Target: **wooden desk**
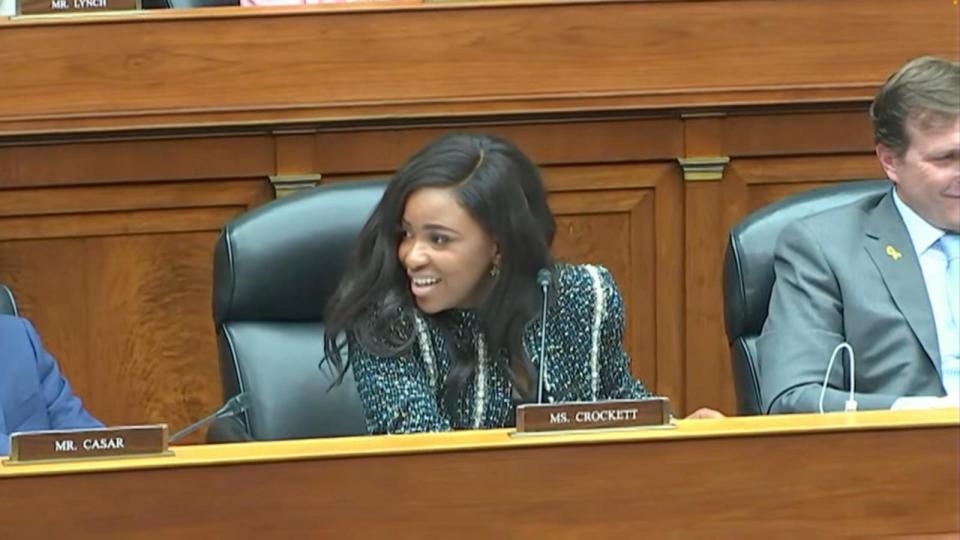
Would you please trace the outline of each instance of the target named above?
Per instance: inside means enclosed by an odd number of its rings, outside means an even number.
[[[183,447],[173,457],[64,464],[0,466],[0,522],[6,537],[33,537],[39,529],[48,537],[92,538],[347,537],[370,538],[594,538],[681,535],[702,537],[867,536],[957,533],[960,410],[932,412],[879,412],[680,421],[675,429],[581,435],[511,437],[511,430]]]

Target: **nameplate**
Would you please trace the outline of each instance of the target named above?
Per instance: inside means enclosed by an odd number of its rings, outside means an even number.
[[[44,462],[137,456],[155,456],[167,453],[168,432],[166,424],[140,426],[125,426],[95,429],[73,430],[55,430],[31,432],[19,432],[10,435],[10,463]]]
[[[68,14],[127,11],[140,10],[140,0],[19,0],[17,15],[35,15]]]
[[[625,428],[670,425],[670,411],[669,400],[665,397],[654,397],[637,400],[610,400],[594,402],[581,402],[541,404],[525,404],[517,407],[517,433],[551,432],[573,430],[588,430]]]

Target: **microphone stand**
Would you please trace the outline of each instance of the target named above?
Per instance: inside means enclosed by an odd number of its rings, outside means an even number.
[[[541,288],[542,294],[542,303],[540,337],[540,355],[538,395],[537,401],[539,405],[543,403],[543,391],[545,384],[546,367],[547,361],[546,338],[547,307],[548,299],[548,295],[551,279],[551,272],[547,269],[541,269],[538,273],[538,282]]]
[[[235,416],[245,411],[249,408],[249,399],[246,393],[240,393],[230,399],[219,409],[211,415],[202,419],[179,431],[170,437],[169,443],[173,443],[192,433],[217,419],[225,418]]]

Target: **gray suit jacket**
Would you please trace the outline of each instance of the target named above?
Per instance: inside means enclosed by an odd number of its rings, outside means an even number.
[[[779,240],[774,261],[775,279],[768,316],[758,343],[761,390],[766,413],[817,412],[820,391],[831,352],[841,341],[848,341],[854,350],[856,392],[860,410],[889,408],[898,397],[913,395],[945,395],[940,374],[940,358],[934,321],[919,262],[903,221],[895,206],[891,191],[882,195],[870,196],[849,205],[810,216],[786,227]],[[824,411],[842,410],[849,391],[849,371],[839,357],[833,366],[824,403]]]

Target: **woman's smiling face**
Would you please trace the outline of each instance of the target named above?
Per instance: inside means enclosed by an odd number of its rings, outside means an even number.
[[[398,247],[398,257],[407,274],[411,292],[420,310],[432,315],[452,308],[472,308],[478,304],[490,283],[490,271],[498,252],[497,241],[460,205],[453,188],[422,188],[412,193],[407,199],[400,225],[402,232]]]

